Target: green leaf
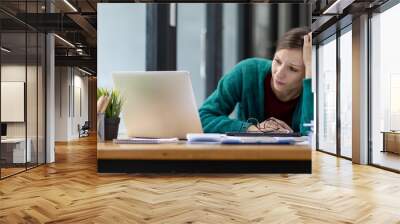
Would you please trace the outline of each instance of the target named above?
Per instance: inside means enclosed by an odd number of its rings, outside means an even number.
[[[97,91],[97,100],[102,96],[106,96],[110,97],[110,100],[105,112],[105,117],[108,118],[118,118],[121,112],[123,103],[124,101],[123,97],[121,95],[118,90],[109,89],[105,88],[98,88]]]

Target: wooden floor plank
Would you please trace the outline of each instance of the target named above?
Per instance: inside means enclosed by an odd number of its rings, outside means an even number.
[[[107,174],[97,174],[96,169],[96,140],[91,137],[67,144],[56,144],[56,163],[37,168],[0,181],[0,223],[214,223],[400,223],[400,175],[369,166],[355,165],[348,161],[319,152],[313,151],[313,174],[250,174],[230,175],[218,174],[199,175],[179,174],[175,175]]]

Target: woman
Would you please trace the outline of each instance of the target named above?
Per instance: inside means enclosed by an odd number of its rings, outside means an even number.
[[[313,119],[313,96],[311,90],[311,35],[308,28],[294,28],[285,33],[279,41],[273,60],[258,58],[252,58],[244,60],[239,63],[219,81],[217,89],[209,96],[199,110],[201,121],[205,133],[215,133],[255,131],[299,132],[303,135],[307,135],[308,129],[302,125],[308,123]],[[228,117],[238,104],[238,119],[233,119]],[[254,125],[254,120],[262,123]]]

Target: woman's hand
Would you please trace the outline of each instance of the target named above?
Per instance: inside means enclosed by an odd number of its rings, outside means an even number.
[[[262,131],[280,133],[293,133],[293,132],[292,128],[283,121],[273,117],[270,117],[260,124],[259,126]]]
[[[247,132],[256,132],[261,133],[261,130],[256,127],[255,125],[252,125],[248,127]]]
[[[271,117],[266,120],[258,125],[258,127],[257,127],[254,125],[248,126],[250,127],[246,130],[249,132],[265,132],[284,133],[293,133],[293,131],[290,126],[288,126],[285,122],[280,120],[273,117]]]
[[[305,67],[305,78],[311,78],[312,74],[312,36],[311,32],[304,36],[303,53],[303,60]]]

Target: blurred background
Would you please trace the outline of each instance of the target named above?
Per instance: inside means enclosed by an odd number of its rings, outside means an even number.
[[[215,88],[221,76],[227,72],[240,60],[250,57],[272,58],[274,53],[277,39],[285,32],[294,27],[311,25],[311,4],[278,4],[256,3],[251,4],[235,3],[208,4],[204,3],[176,3],[174,4],[98,4],[98,87],[112,87],[111,75],[113,71],[176,70],[188,70],[191,74],[197,105],[200,106],[204,100]]]

